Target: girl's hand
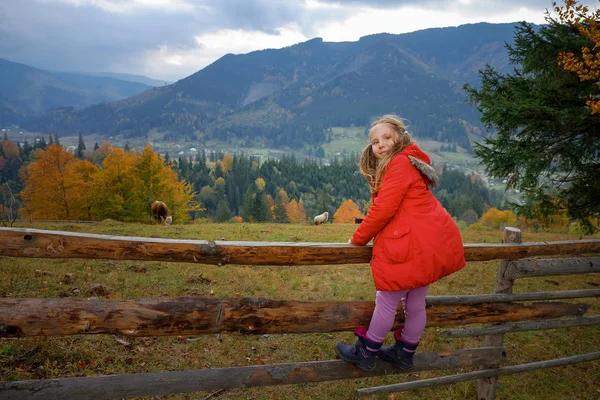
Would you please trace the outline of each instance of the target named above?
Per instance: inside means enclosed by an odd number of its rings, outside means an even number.
[[[353,244],[352,241],[352,239],[349,239],[348,242],[349,244]]]

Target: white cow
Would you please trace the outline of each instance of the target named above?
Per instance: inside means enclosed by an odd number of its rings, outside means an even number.
[[[321,214],[314,217],[314,223],[315,225],[319,225],[326,222],[328,219],[328,212],[325,212]]]

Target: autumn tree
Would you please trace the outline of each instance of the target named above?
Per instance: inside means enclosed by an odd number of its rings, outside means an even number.
[[[179,224],[190,219],[189,213],[200,210],[200,204],[192,202],[194,195],[191,185],[182,180],[178,180],[177,174],[163,162],[162,158],[147,144],[142,155],[135,150],[127,151],[111,147],[96,177],[94,184],[95,201],[101,218],[109,218],[127,221],[145,221],[149,219],[150,207],[154,200],[160,200],[166,203],[174,220]]]
[[[363,214],[361,213],[359,208],[352,200],[348,199],[343,202],[335,213],[333,217],[335,223],[354,223],[355,218],[363,218]]]
[[[304,209],[303,205],[295,200],[291,200],[286,207],[287,217],[290,223],[303,223],[306,219],[306,212]]]
[[[277,193],[273,203],[275,203],[273,211],[274,217],[274,223],[285,223],[289,222],[286,207],[289,202],[289,198],[285,190],[281,189]]]
[[[86,197],[90,191],[89,186],[82,185],[84,171],[89,171],[88,165],[83,166],[84,161],[77,160],[72,153],[65,151],[61,146],[53,144],[48,146],[46,150],[38,149],[35,153],[35,160],[27,165],[23,172],[23,179],[25,186],[20,196],[25,200],[25,208],[29,215],[34,218],[47,219],[51,218],[70,219],[80,218],[88,214]],[[93,170],[88,173],[93,174]]]
[[[547,24],[538,28],[524,22],[516,27],[514,46],[508,46],[509,58],[515,69],[513,73],[502,75],[489,66],[481,72],[481,88],[465,86],[471,100],[482,113],[482,121],[495,136],[476,144],[475,152],[485,165],[490,176],[507,179],[508,187],[521,189],[524,203],[514,205],[519,213],[529,218],[538,218],[566,211],[571,219],[579,220],[589,233],[600,229],[592,223],[600,214],[600,135],[600,114],[596,113],[588,103],[590,98],[599,99],[600,91],[597,81],[582,80],[577,72],[563,69],[560,58],[571,53],[577,58],[585,59],[583,48],[593,49],[595,45],[576,25],[568,21],[554,19],[547,13]]]
[[[229,154],[225,154],[222,160],[218,162],[220,166],[223,174],[226,174],[231,170],[233,162],[233,157]]]
[[[75,170],[79,179],[79,188],[77,201],[79,205],[80,213],[81,217],[88,220],[96,220],[98,217],[98,210],[95,206],[96,192],[95,194],[94,182],[98,168],[88,160],[79,160],[75,166]]]
[[[512,224],[516,223],[517,219],[515,215],[512,211],[508,210],[501,211],[495,208],[490,208],[482,215],[481,219],[481,223],[488,226],[496,228],[504,225]]]
[[[157,153],[153,151],[151,146],[148,143],[144,148],[142,156],[135,153],[131,153],[136,157],[135,164],[141,180],[140,195],[145,199],[146,203],[145,209],[149,219],[151,219],[151,205],[156,199],[165,202],[169,207],[169,199],[173,197],[171,192],[172,188],[173,171],[165,165],[164,161]]]
[[[100,219],[112,219],[126,221],[142,221],[147,220],[148,211],[147,206],[147,199],[141,190],[143,183],[136,167],[140,159],[139,154],[122,150],[111,146],[94,181],[95,203],[97,207]]]

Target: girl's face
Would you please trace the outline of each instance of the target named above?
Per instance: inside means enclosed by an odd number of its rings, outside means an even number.
[[[380,160],[393,149],[394,145],[399,139],[399,135],[388,123],[382,123],[374,126],[370,132],[370,139],[374,156]]]

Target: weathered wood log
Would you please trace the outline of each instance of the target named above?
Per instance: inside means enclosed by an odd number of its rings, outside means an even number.
[[[465,295],[427,296],[426,303],[430,305],[472,304],[505,302],[526,301],[550,300],[579,298],[600,297],[600,289],[584,289],[580,290],[559,291],[543,292],[529,292],[513,294],[489,294]]]
[[[43,258],[73,258],[135,260],[181,262],[221,265],[231,264],[254,265],[312,265],[370,263],[372,246],[356,246],[345,243],[324,243],[250,242],[191,240],[182,240],[103,235],[31,229],[0,228],[0,256]],[[600,239],[587,240],[515,244],[465,244],[465,254],[468,261],[484,261],[502,258],[513,259],[543,255],[600,253]]]
[[[235,332],[253,334],[278,333],[303,333],[349,331],[361,325],[368,326],[374,307],[374,301],[308,302],[273,300],[257,298],[225,298],[174,297],[131,300],[94,300],[46,298],[0,298],[0,337],[11,337],[118,333],[129,336],[201,335],[222,332]],[[473,305],[439,305],[427,307],[428,326],[435,327],[556,318],[583,315],[590,305],[584,304],[570,304],[545,302],[528,305],[507,303],[488,303]],[[394,328],[401,327],[405,313],[399,311]]]
[[[511,294],[513,289],[514,278],[506,276],[509,260],[503,258],[499,263],[496,280],[495,290],[494,293],[499,294]],[[477,400],[494,400],[497,384],[497,376],[492,376],[485,379],[480,379],[477,384]],[[503,234],[503,243],[514,243],[519,244],[522,240],[521,232],[518,228],[505,227]],[[503,334],[498,334],[485,337],[485,346],[499,346],[503,345],[504,338]]]
[[[228,368],[221,368],[197,370],[131,374],[7,382],[0,382],[0,397],[4,400],[13,400],[42,399],[46,400],[81,399],[107,399],[195,392],[211,391],[241,387],[257,387],[327,381],[404,373],[391,364],[379,360],[376,369],[370,372],[363,371],[341,360],[325,361],[292,363]],[[497,364],[506,360],[505,348],[488,348],[464,349],[438,353],[416,353],[414,371],[439,370],[478,366],[486,363]]]
[[[505,323],[497,325],[492,325],[476,328],[467,328],[455,330],[449,330],[441,332],[441,336],[447,338],[469,337],[480,336],[528,331],[575,327],[584,326],[596,325],[600,324],[600,316],[593,316],[591,317],[581,317],[555,320],[537,321],[510,323]]]
[[[400,392],[428,387],[464,382],[482,378],[496,377],[506,375],[521,373],[546,368],[570,365],[579,363],[592,361],[600,359],[600,352],[596,352],[583,355],[574,356],[551,360],[535,362],[513,366],[509,366],[500,368],[483,370],[472,372],[441,377],[376,387],[358,389],[356,393],[359,396],[364,396],[385,393]]]
[[[600,258],[596,257],[588,258],[572,258],[550,259],[527,259],[514,261],[510,261],[505,275],[511,279],[545,276],[553,276],[592,273],[600,272]]]

